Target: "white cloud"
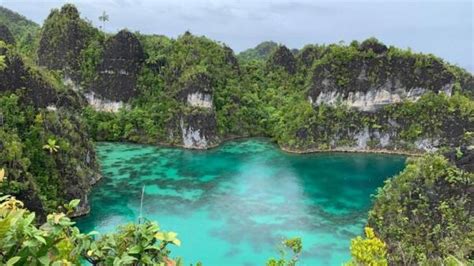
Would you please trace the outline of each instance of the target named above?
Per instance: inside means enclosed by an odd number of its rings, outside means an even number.
[[[197,34],[205,35],[213,39],[225,42],[238,51],[254,46],[263,40],[273,40],[297,48],[309,43],[328,43],[342,40],[349,42],[353,39],[361,39],[374,36],[389,44],[405,47],[410,47],[417,51],[433,53],[460,65],[473,70],[473,10],[471,1],[399,0],[395,1],[373,0],[331,0],[318,1],[308,0],[230,0],[226,1],[212,0],[107,0],[103,1],[89,0],[74,1],[83,15],[98,25],[98,17],[104,9],[111,17],[105,28],[109,31],[116,31],[125,27],[147,33],[163,34],[175,37],[187,30]],[[41,1],[35,0],[3,0],[2,5],[11,8],[40,23],[47,17],[50,9],[72,1],[54,0]]]

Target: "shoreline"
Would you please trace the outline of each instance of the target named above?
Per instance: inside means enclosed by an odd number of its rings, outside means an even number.
[[[278,144],[277,142],[270,137],[266,136],[230,136],[232,137],[227,137],[218,142],[202,148],[198,147],[186,147],[181,144],[173,144],[164,142],[148,143],[143,143],[128,141],[95,141],[95,143],[127,143],[137,145],[148,145],[158,147],[174,148],[178,148],[187,150],[202,151],[210,150],[218,148],[227,142],[238,140],[255,139],[260,139],[269,140],[273,144],[280,150],[287,153],[294,154],[301,154],[324,153],[356,153],[375,154],[398,155],[410,156],[417,157],[421,156],[427,152],[425,151],[414,151],[399,149],[401,150],[379,149],[360,149],[348,147],[343,147],[328,149],[311,148],[305,149],[298,149],[292,148]]]
[[[364,150],[352,148],[346,148],[324,149],[312,148],[304,150],[293,149],[283,146],[277,144],[280,149],[285,152],[292,154],[301,154],[324,153],[357,153],[376,154],[397,155],[401,155],[417,157],[421,156],[426,152],[419,152],[403,150],[376,149],[364,149]]]

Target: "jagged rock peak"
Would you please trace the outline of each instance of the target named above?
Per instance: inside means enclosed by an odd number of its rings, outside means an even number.
[[[372,38],[367,39],[360,44],[359,46],[359,50],[368,52],[369,51],[371,50],[372,51],[376,54],[380,54],[384,53],[388,50],[387,46],[382,43],[375,38],[372,37]]]
[[[61,70],[74,81],[80,83],[80,65],[79,61],[82,50],[85,49],[94,36],[98,36],[98,30],[81,18],[79,13],[75,6],[71,4],[66,4],[60,10],[53,9],[43,25],[41,32],[39,47],[37,52],[39,65],[55,70]]]
[[[126,102],[137,94],[136,87],[137,76],[145,58],[143,48],[137,37],[132,33],[126,30],[122,30],[106,41],[104,50],[102,60],[98,67],[98,79],[91,85],[91,90],[100,97],[112,101],[122,101]]]
[[[227,64],[231,65],[234,70],[239,71],[240,71],[240,69],[238,61],[235,55],[233,50],[229,47],[225,45],[224,46],[224,59]]]
[[[6,43],[7,44],[13,45],[15,44],[15,40],[12,34],[6,25],[0,24],[0,41],[2,41]]]
[[[13,92],[21,89],[24,91],[21,95],[22,101],[32,104],[37,107],[45,107],[57,101],[57,97],[56,92],[52,86],[42,78],[40,74],[35,72],[31,73],[29,68],[24,63],[21,57],[17,54],[8,50],[8,48],[2,48],[0,51],[0,55],[4,55],[6,59],[5,62],[7,67],[2,71],[0,71],[0,93],[7,92]]]
[[[80,16],[79,12],[76,7],[72,4],[67,4],[63,5],[60,11],[60,14],[74,20],[80,18]]]
[[[282,45],[280,45],[271,55],[267,62],[267,68],[271,69],[275,69],[275,67],[281,67],[287,72],[291,74],[294,74],[296,70],[296,62],[295,58],[293,54],[286,46]]]
[[[144,53],[143,48],[140,42],[136,36],[132,33],[125,29],[123,29],[114,36],[108,39],[105,44],[104,57],[104,63],[118,63],[117,60],[129,60],[128,64],[131,63],[134,65],[122,66],[123,67],[131,67],[136,68],[144,59]]]
[[[309,69],[313,64],[315,60],[321,59],[321,58],[324,54],[325,48],[324,46],[316,45],[307,45],[300,50],[299,50],[296,56],[296,59],[298,63],[304,67]]]

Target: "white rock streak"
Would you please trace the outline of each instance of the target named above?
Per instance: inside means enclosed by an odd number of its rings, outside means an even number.
[[[205,136],[201,136],[201,132],[200,129],[195,129],[190,126],[184,126],[184,122],[181,118],[180,123],[182,134],[183,144],[185,148],[203,149],[207,148],[208,144],[207,140]]]
[[[348,92],[347,97],[343,97],[343,94],[335,90],[321,92],[315,100],[310,97],[309,100],[311,104],[318,105],[322,104],[322,103],[333,106],[339,104],[343,104],[362,111],[373,111],[382,106],[390,104],[399,103],[405,101],[416,101],[424,94],[429,91],[424,88],[401,89],[391,90],[383,86],[381,88],[375,89],[370,89],[366,92]],[[449,96],[451,96],[453,84],[448,84],[440,89],[440,93],[444,93]]]
[[[117,102],[99,98],[95,96],[94,92],[90,92],[84,94],[90,106],[91,105],[96,111],[111,112],[118,112],[120,108],[128,108],[128,105],[127,105],[120,101]]]
[[[187,95],[187,103],[191,106],[208,108],[212,108],[212,96],[209,94],[197,92],[196,93],[192,93]]]

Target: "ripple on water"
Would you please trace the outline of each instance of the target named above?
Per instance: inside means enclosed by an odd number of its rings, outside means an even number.
[[[98,143],[97,148],[104,177],[91,193],[92,210],[90,215],[77,220],[79,227],[84,231],[96,230],[100,232],[110,232],[116,225],[137,220],[142,186],[146,186],[144,212],[147,218],[158,221],[163,229],[177,231],[182,241],[182,247],[172,248],[174,256],[182,256],[187,263],[201,261],[206,265],[263,265],[267,258],[278,255],[277,245],[284,237],[299,236],[303,238],[304,251],[301,258],[301,265],[339,265],[349,259],[349,243],[351,238],[361,233],[371,204],[371,196],[386,178],[395,174],[403,168],[405,157],[368,154],[318,154],[296,155],[282,152],[273,143],[263,139],[228,142],[218,148],[207,151],[194,151],[177,148],[160,148],[142,145],[107,143]]]

